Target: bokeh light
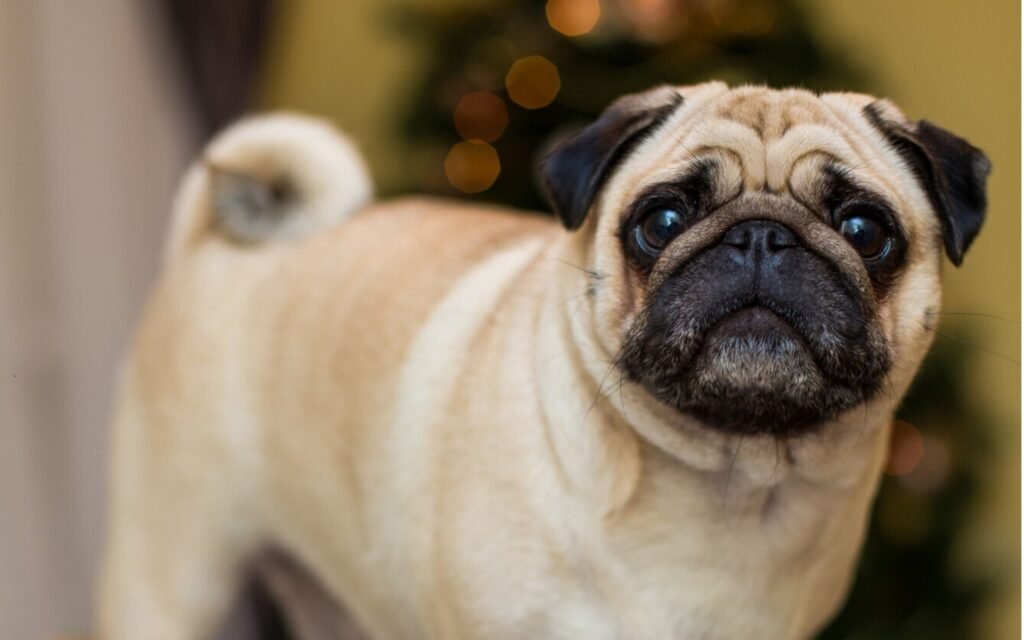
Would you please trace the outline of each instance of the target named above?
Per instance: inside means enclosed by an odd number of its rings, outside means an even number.
[[[912,472],[919,465],[925,454],[924,440],[920,432],[915,427],[904,421],[896,420],[892,427],[889,457],[885,471],[888,475],[901,476]]]
[[[601,8],[598,0],[548,0],[545,9],[548,22],[552,28],[566,36],[579,36],[591,32],[597,24],[601,16]]]
[[[499,174],[501,169],[499,157],[495,149],[487,143],[466,141],[458,143],[451,148],[444,162],[445,173],[450,184],[457,189],[466,193],[476,193],[484,191],[492,186]]]
[[[933,493],[941,489],[949,479],[952,462],[949,447],[943,439],[935,436],[922,434],[925,454],[915,469],[911,472],[899,478],[900,484],[917,494],[926,494]]]
[[[634,36],[646,42],[657,43],[668,42],[680,36],[687,29],[689,21],[688,4],[677,2],[677,0],[622,0],[619,7],[623,20],[630,28]]]
[[[455,110],[454,118],[457,131],[465,140],[481,142],[492,142],[500,138],[509,122],[508,112],[504,100],[493,93],[485,91],[479,91],[465,95],[458,103]]]
[[[533,55],[516,60],[512,65],[506,77],[506,88],[511,99],[518,104],[528,109],[535,109],[545,107],[553,101],[559,92],[561,87],[560,77],[556,66],[544,57],[537,55]]]

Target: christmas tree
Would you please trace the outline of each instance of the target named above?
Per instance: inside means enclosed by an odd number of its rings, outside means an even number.
[[[820,89],[855,89],[863,84],[859,75],[840,56],[822,47],[813,37],[807,19],[790,0],[707,0],[698,3],[667,0],[620,0],[615,3],[592,0],[499,0],[483,3],[446,3],[443,7],[407,9],[393,16],[399,30],[420,41],[427,60],[419,85],[413,89],[403,127],[406,138],[414,150],[409,182],[400,191],[467,194],[471,198],[530,208],[545,207],[535,184],[537,162],[549,145],[561,135],[592,120],[615,98],[660,84],[691,84],[714,78],[732,83],[763,83]]]

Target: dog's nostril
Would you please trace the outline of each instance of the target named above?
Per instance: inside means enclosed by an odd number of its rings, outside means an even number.
[[[750,230],[741,226],[730,228],[722,239],[723,244],[743,249],[749,248],[751,244],[751,235]]]
[[[762,252],[773,253],[798,246],[799,241],[795,233],[786,226],[772,221],[762,220],[752,220],[739,223],[731,228],[724,234],[721,243],[739,249],[745,253],[755,253]]]
[[[767,246],[772,249],[790,248],[797,246],[798,243],[795,235],[790,230],[783,227],[779,227],[770,229],[767,240]]]

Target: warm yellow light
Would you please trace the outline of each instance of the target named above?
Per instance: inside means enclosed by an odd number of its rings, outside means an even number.
[[[920,432],[907,422],[896,420],[892,427],[889,458],[885,471],[888,475],[899,476],[910,473],[918,466],[925,454],[924,441]]]
[[[621,0],[619,7],[625,23],[630,26],[634,35],[648,42],[661,43],[673,40],[686,30],[689,22],[688,4],[672,0]]]
[[[445,173],[451,185],[457,189],[466,193],[478,193],[491,187],[497,178],[501,170],[499,158],[495,149],[488,144],[480,142],[467,142],[456,143],[450,150],[444,164]]]
[[[519,105],[529,109],[537,109],[548,105],[556,98],[561,86],[560,77],[556,66],[544,57],[537,55],[522,58],[513,63],[506,77],[506,87],[510,98]]]
[[[598,0],[548,0],[545,10],[550,27],[567,36],[579,36],[590,32],[597,24],[601,16],[600,4]]]
[[[508,124],[509,119],[505,102],[498,96],[490,92],[480,91],[465,95],[459,102],[455,110],[454,118],[457,131],[465,140],[484,142],[492,142],[500,138]]]

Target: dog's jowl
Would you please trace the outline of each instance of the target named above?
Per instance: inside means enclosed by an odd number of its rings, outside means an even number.
[[[664,87],[616,101],[594,124],[558,145],[540,166],[555,218],[441,200],[415,199],[375,203],[363,163],[348,142],[323,123],[285,114],[245,120],[216,138],[186,177],[175,206],[165,267],[123,366],[117,416],[111,523],[99,608],[104,640],[196,640],[210,636],[267,550],[316,585],[370,638],[726,639],[811,637],[836,613],[849,587],[887,448],[889,423],[933,339],[927,315],[939,307],[944,255],[958,265],[982,225],[988,164],[982,151],[931,123],[910,121],[890,102],[862,95],[708,85]],[[302,597],[281,600],[292,620],[304,620]]]

